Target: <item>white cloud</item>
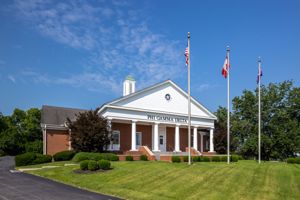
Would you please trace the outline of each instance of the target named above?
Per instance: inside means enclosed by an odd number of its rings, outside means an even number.
[[[45,76],[35,76],[35,81],[50,84],[58,83],[78,87],[85,87],[90,90],[101,90],[101,88],[108,88],[115,92],[119,92],[120,85],[125,75],[132,74],[138,81],[137,87],[143,87],[165,79],[173,79],[180,75],[180,71],[184,64],[183,51],[177,41],[169,40],[165,36],[150,30],[146,20],[144,20],[143,12],[131,8],[130,2],[122,1],[103,1],[103,3],[96,4],[90,1],[65,1],[58,3],[54,3],[50,1],[38,0],[21,1],[17,0],[13,6],[17,16],[22,20],[29,24],[42,35],[65,45],[88,52],[90,56],[85,66],[82,67],[82,73],[78,74],[70,74],[70,78],[59,75],[55,77]]]
[[[16,83],[16,78],[15,80],[14,76],[10,75],[9,74],[7,78],[13,83]]]
[[[214,84],[208,84],[204,83],[206,84],[202,84],[195,86],[195,90],[199,92],[200,92],[213,89],[213,88],[220,87],[218,85]]]

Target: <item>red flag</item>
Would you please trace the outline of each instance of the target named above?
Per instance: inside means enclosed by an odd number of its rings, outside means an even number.
[[[226,56],[224,64],[222,70],[222,74],[226,79],[227,77],[230,66],[229,60],[228,56]]]
[[[185,52],[184,56],[185,54],[186,66],[188,66],[189,58],[189,51],[188,47],[186,47]]]

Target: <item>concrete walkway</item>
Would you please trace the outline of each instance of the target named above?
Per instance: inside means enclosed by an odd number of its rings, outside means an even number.
[[[50,180],[32,175],[23,173],[12,173],[8,170],[14,169],[14,157],[5,156],[7,157],[0,157],[0,200],[114,200],[119,198],[109,196],[95,193],[80,189],[60,183],[55,182]]]

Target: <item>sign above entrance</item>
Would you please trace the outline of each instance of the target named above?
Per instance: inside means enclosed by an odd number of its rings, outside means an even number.
[[[162,121],[168,122],[181,123],[187,123],[188,119],[187,121],[187,118],[180,117],[176,117],[165,115],[154,114],[152,115],[148,114],[150,115],[147,115],[147,119],[149,120]]]

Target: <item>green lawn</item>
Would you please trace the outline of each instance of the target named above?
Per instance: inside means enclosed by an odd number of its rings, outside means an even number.
[[[80,166],[63,166],[58,168],[38,170],[27,172],[93,191],[112,195],[128,199],[222,199],[295,199],[300,200],[300,165],[292,164],[267,162],[260,165],[253,161],[241,161],[228,165],[225,163],[197,163],[189,166],[185,163],[180,163],[176,164],[161,162],[133,161],[135,162],[112,162],[114,169],[104,173],[86,174],[77,174],[72,171]],[[51,165],[61,165],[57,161]]]

